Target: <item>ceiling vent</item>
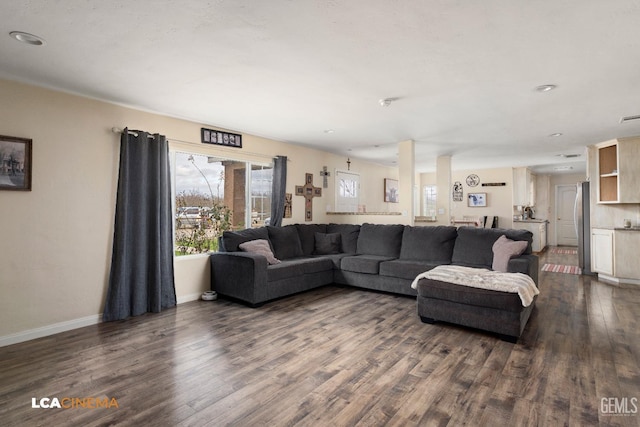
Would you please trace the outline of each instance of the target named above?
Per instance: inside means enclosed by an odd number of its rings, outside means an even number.
[[[568,158],[576,158],[582,156],[579,154],[558,154],[559,157]]]
[[[623,117],[620,119],[620,123],[624,123],[629,121],[638,120],[640,119],[640,115],[635,115],[633,116],[629,116]]]

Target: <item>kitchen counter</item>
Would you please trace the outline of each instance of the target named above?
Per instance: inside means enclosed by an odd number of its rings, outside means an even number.
[[[547,227],[548,221],[543,219],[529,219],[525,220],[513,220],[513,228],[518,228],[530,231],[533,235],[532,242],[532,252],[540,252],[544,250],[547,245]]]

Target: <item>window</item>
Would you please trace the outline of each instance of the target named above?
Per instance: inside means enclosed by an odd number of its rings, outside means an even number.
[[[336,171],[336,211],[341,212],[358,212],[359,192],[360,187],[359,182],[360,176],[357,174],[349,172]]]
[[[272,166],[204,155],[195,153],[175,152],[173,156],[175,220],[175,255],[185,255],[218,250],[218,238],[224,231],[263,226],[270,221]]]
[[[424,216],[435,218],[436,216],[437,207],[436,203],[437,197],[437,185],[427,185],[423,187],[423,198],[424,202],[423,207]]]

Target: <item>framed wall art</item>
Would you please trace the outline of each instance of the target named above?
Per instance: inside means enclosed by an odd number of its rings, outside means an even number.
[[[469,193],[468,196],[468,206],[471,207],[486,207],[487,205],[487,193]]]
[[[384,201],[392,203],[399,203],[399,192],[398,181],[393,179],[389,179],[385,178],[384,181]]]
[[[0,135],[0,190],[23,191],[31,191],[32,177],[32,140],[29,139]]]
[[[211,129],[201,128],[201,139],[202,143],[212,144],[225,146],[238,148],[242,148],[242,135],[237,134],[215,130]]]

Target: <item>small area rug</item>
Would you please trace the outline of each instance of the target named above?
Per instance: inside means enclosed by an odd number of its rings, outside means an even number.
[[[552,264],[544,264],[541,270],[543,271],[550,272],[570,274],[578,275],[582,274],[581,269],[577,266],[564,265]]]
[[[576,249],[555,248],[555,247],[550,249],[550,253],[557,254],[571,254],[573,255],[577,254],[577,249]]]

